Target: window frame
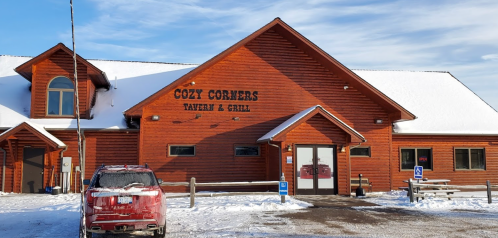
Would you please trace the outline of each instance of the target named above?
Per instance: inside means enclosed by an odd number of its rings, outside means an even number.
[[[168,157],[192,157],[196,156],[197,152],[196,145],[194,144],[172,144],[168,145]],[[194,149],[194,154],[192,155],[172,155],[171,152],[172,151],[171,148],[172,146],[176,146],[193,147]]]
[[[238,144],[234,144],[233,149],[234,157],[260,157],[261,155],[261,146],[259,145]],[[239,147],[257,147],[258,149],[258,155],[237,155],[236,152],[236,148]]]
[[[70,118],[75,116],[75,98],[74,100],[75,94],[75,85],[73,81],[69,77],[63,76],[56,76],[49,81],[47,85],[46,96],[46,114],[44,114],[48,117],[70,117]],[[50,99],[49,92],[59,92],[59,115],[49,114],[49,105]],[[63,98],[64,92],[69,92],[73,93],[73,110],[72,114],[62,114],[63,104]],[[50,88],[50,84],[57,78],[65,78],[69,80],[73,85],[73,89],[55,88]]]
[[[357,146],[359,147],[355,147],[351,149],[350,150],[350,157],[363,157],[368,158],[366,157],[371,157],[371,147],[369,146]],[[353,149],[357,149],[358,148],[368,148],[368,155],[352,155],[351,152]]]
[[[403,169],[402,166],[402,150],[405,149],[414,149],[415,151],[415,166],[419,166],[418,163],[417,157],[418,153],[418,149],[426,149],[430,150],[431,156],[431,161],[430,166],[431,164],[431,169],[426,169],[424,168],[425,171],[434,171],[434,163],[433,148],[431,147],[399,147],[399,165],[400,171],[413,171],[413,168],[409,169]]]
[[[454,153],[453,152],[454,159],[453,157],[454,166],[454,170],[457,171],[486,171],[487,166],[486,159],[486,152],[485,147],[454,147],[453,151]],[[467,149],[468,151],[468,155],[469,169],[457,169],[456,166],[456,150],[458,149]],[[484,169],[473,169],[471,168],[472,164],[471,157],[471,150],[473,149],[481,149],[483,152],[484,165]]]

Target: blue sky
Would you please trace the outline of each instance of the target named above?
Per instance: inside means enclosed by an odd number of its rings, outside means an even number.
[[[249,1],[145,0],[74,0],[76,37],[76,52],[87,59],[129,60],[192,63],[202,63],[258,29],[275,18],[279,17],[331,55],[348,67],[354,69],[375,69],[429,71],[449,71],[493,107],[498,110],[498,1],[494,0],[419,0],[415,1],[335,0],[282,1],[253,0]],[[17,0],[15,1],[0,1],[0,55],[36,56],[61,41],[71,48],[71,33],[69,0]]]

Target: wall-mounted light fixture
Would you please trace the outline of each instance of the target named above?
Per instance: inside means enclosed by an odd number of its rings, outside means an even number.
[[[291,152],[292,150],[292,145],[289,144],[289,146],[288,144],[286,148],[288,152]]]
[[[190,84],[193,86],[194,84],[195,86],[195,82],[193,80]]]
[[[344,90],[346,90],[350,87],[347,85],[346,85],[344,86]]]
[[[383,120],[381,119],[376,119],[374,120],[375,124],[382,124],[383,122]]]
[[[195,119],[198,119],[202,117],[202,114],[196,114]]]
[[[154,121],[158,121],[160,118],[160,116],[158,115],[152,115],[151,120]]]
[[[240,119],[239,117],[233,117],[232,120],[237,121],[241,120]]]
[[[340,149],[341,153],[345,153],[346,152],[346,148],[343,144],[341,147],[341,151]]]

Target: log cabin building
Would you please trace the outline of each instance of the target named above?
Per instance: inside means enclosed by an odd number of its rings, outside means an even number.
[[[72,51],[61,43],[35,57],[0,56],[0,150],[2,191],[21,193],[43,192],[46,186],[54,186],[54,173],[68,190],[74,190],[75,182],[73,176],[78,166],[86,178],[90,178],[96,167],[102,164],[149,164],[164,181],[181,182],[196,176],[197,182],[275,181],[283,174],[289,183],[289,194],[350,194],[350,179],[361,173],[373,183],[373,191],[388,191],[404,185],[402,181],[412,177],[414,165],[424,166],[424,177],[450,179],[452,184],[484,184],[487,179],[498,184],[498,113],[448,72],[385,71],[349,69],[278,18],[201,65],[93,60],[77,57],[78,89],[74,85]],[[74,90],[79,92],[84,164],[79,165],[76,128]],[[169,191],[183,191],[181,187],[165,187]],[[64,167],[71,174],[60,174]],[[69,163],[62,160],[69,156]]]

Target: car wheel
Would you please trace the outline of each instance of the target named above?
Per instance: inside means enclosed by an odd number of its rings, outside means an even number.
[[[159,233],[159,229],[154,231],[154,237],[157,238],[162,238],[166,237],[166,220],[165,223],[163,227],[163,234],[161,234]]]
[[[93,237],[93,233],[91,232],[86,232],[86,238],[92,238]]]

